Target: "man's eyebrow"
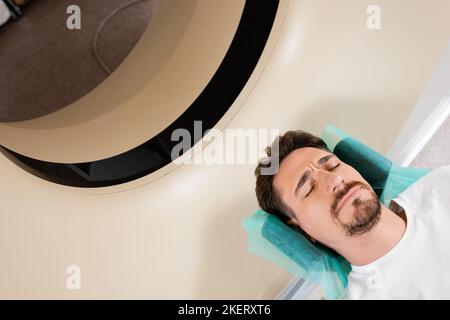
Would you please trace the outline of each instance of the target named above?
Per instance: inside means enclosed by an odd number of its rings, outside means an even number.
[[[320,166],[321,166],[327,162],[330,158],[335,157],[335,155],[334,154],[330,154],[328,155],[323,157],[318,160],[317,164]]]
[[[306,182],[311,174],[311,172],[312,171],[308,170],[301,176],[294,192],[295,196],[297,196],[298,192],[300,189]],[[327,162],[330,158],[331,158],[336,156],[334,154],[330,154],[321,158],[317,161],[318,166],[321,166]]]
[[[299,180],[298,184],[297,185],[294,194],[295,192],[295,196],[297,196],[299,190],[305,183],[311,174],[311,171],[309,170],[304,173],[303,174]]]

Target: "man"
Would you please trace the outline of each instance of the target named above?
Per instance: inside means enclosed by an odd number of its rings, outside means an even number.
[[[364,178],[352,167],[343,162],[328,150],[323,140],[303,131],[290,131],[278,138],[279,152],[279,170],[273,175],[263,175],[260,170],[271,165],[267,162],[260,163],[256,169],[256,194],[260,207],[267,212],[276,215],[288,224],[295,225],[313,242],[318,242],[334,250],[350,262],[352,269],[349,275],[348,299],[421,299],[450,298],[450,166],[445,166],[434,170],[415,183],[393,200],[388,208],[380,203],[376,194]],[[271,148],[267,147],[267,154],[271,157]]]

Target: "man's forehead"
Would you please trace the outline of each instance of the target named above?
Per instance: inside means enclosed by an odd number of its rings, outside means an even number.
[[[294,165],[297,167],[304,166],[311,164],[317,165],[317,161],[321,158],[327,155],[330,155],[331,153],[325,150],[320,149],[311,147],[303,147],[305,148],[300,148],[293,151],[281,162],[280,170],[284,163],[286,168],[287,167]]]
[[[331,153],[325,150],[320,149],[311,147],[303,147],[305,148],[300,148],[293,151],[281,162],[278,172],[275,177],[274,181],[275,185],[279,185],[280,187],[284,184],[280,181],[284,181],[287,179],[297,178],[298,172],[302,171],[303,172],[309,164],[313,164],[317,166],[317,161],[321,158],[327,155],[330,155]]]

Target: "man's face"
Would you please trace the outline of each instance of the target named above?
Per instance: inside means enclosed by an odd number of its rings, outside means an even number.
[[[361,235],[368,231],[379,221],[381,206],[377,196],[364,178],[352,167],[339,160],[335,155],[320,149],[307,147],[298,149],[292,152],[283,160],[277,173],[274,178],[274,186],[283,201],[296,214],[292,222],[299,225],[310,237],[332,248],[336,247],[339,241],[345,237]]]

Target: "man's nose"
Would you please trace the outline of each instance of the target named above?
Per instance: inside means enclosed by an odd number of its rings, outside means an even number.
[[[318,179],[323,181],[318,182],[325,187],[325,190],[327,194],[331,195],[335,194],[341,190],[345,185],[344,180],[341,175],[338,175],[333,173],[326,170],[318,170]]]

